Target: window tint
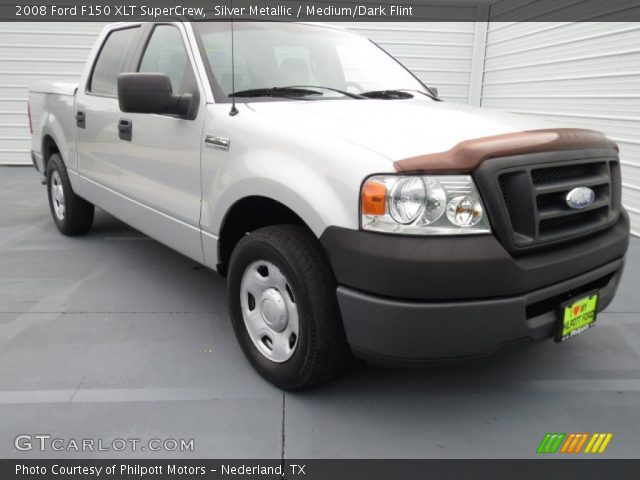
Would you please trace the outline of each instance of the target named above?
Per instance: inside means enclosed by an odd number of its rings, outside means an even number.
[[[95,65],[90,82],[89,91],[94,94],[103,95],[115,96],[117,91],[117,76],[124,71],[128,53],[132,43],[135,39],[138,28],[136,27],[111,32],[102,47]]]
[[[154,29],[144,54],[138,72],[151,73],[162,73],[168,76],[171,81],[173,92],[177,94],[194,93],[196,84],[194,75],[180,31],[176,27],[169,25],[158,25]]]

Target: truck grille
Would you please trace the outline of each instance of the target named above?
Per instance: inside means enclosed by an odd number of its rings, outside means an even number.
[[[580,158],[572,157],[570,152],[554,152],[548,153],[490,160],[483,163],[474,176],[485,200],[496,235],[509,250],[514,251],[558,243],[596,232],[611,225],[618,219],[621,207],[620,193],[621,189],[620,170],[617,155],[608,157],[584,155]],[[595,192],[595,200],[587,208],[573,209],[566,203],[567,194],[576,187],[588,187]]]

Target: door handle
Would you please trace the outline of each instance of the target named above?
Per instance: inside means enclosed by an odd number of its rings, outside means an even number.
[[[132,139],[132,123],[130,120],[120,119],[118,125],[118,130],[120,140],[131,141]]]
[[[81,111],[77,111],[75,115],[76,120],[76,124],[78,128],[86,128],[86,120],[85,113]]]

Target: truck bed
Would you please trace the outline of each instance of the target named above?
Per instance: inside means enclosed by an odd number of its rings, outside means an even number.
[[[73,96],[77,87],[78,87],[78,83],[65,82],[39,81],[31,84],[29,90],[30,93],[38,93],[62,95]]]
[[[69,153],[75,151],[74,114],[74,107],[75,95],[78,85],[77,83],[40,81],[31,85],[29,89],[29,108],[32,130],[32,142],[31,147],[34,164],[39,171],[44,174],[43,156],[47,135],[51,135],[55,132],[58,139],[60,150],[69,168],[75,169],[75,155]]]

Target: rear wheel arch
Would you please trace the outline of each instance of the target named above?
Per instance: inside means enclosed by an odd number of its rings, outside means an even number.
[[[46,134],[43,138],[41,150],[43,159],[43,172],[47,173],[47,167],[49,160],[53,154],[58,154],[64,163],[64,159],[61,154],[60,149],[54,139],[51,135]]]

